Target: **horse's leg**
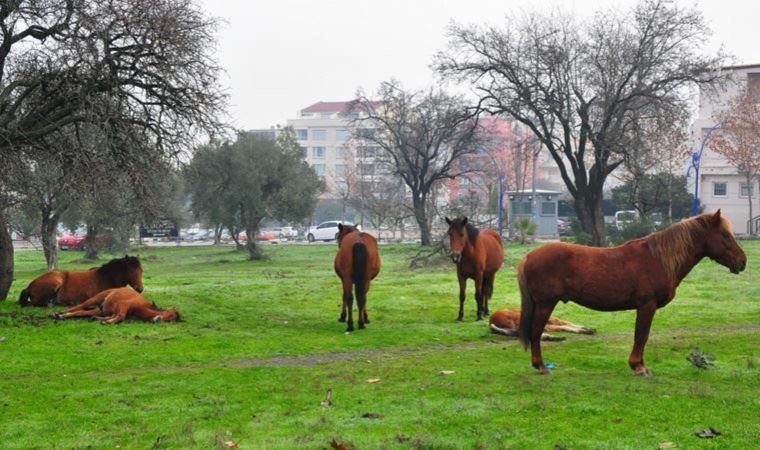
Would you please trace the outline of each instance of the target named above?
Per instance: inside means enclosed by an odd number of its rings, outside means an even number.
[[[55,317],[57,319],[65,319],[79,317],[91,317],[100,315],[103,312],[98,308],[89,310],[81,309],[74,311],[69,311],[62,313],[56,314]]]
[[[359,329],[365,329],[366,303],[366,295],[368,291],[369,287],[369,279],[365,279],[365,281],[362,286],[356,285],[357,293],[357,298],[358,324]]]
[[[594,328],[582,326],[567,322],[564,322],[560,324],[550,324],[546,325],[546,331],[562,331],[580,334],[594,334],[597,332]]]
[[[461,272],[461,271],[457,265],[457,273],[459,284],[460,291],[459,294],[459,312],[458,316],[456,320],[459,321],[463,321],[464,308],[464,304],[466,296],[466,278]]]
[[[365,324],[369,324],[370,322],[368,316],[366,305],[366,295],[368,292],[370,288],[370,280],[367,280],[367,284],[365,294],[365,305],[363,315],[364,322]]]
[[[535,298],[533,321],[531,329],[531,354],[532,366],[537,369],[542,374],[549,374],[550,370],[546,366],[543,361],[541,350],[541,340],[547,320],[548,320],[556,304],[556,303],[543,304]]]
[[[484,280],[483,272],[477,272],[475,278],[475,282],[476,294],[475,294],[477,306],[477,321],[483,320],[483,308],[484,302],[483,295],[484,293],[483,288]]]
[[[636,324],[633,350],[629,357],[629,365],[636,375],[650,375],[651,371],[645,366],[643,355],[645,346],[647,341],[651,325],[657,306],[655,301],[651,301],[637,308]]]
[[[354,331],[352,311],[353,307],[352,281],[350,277],[345,277],[342,279],[343,295],[343,310],[347,315],[347,331]]]
[[[347,315],[345,299],[342,299],[342,303],[341,314],[338,320],[340,322],[345,322],[346,320]]]
[[[103,320],[101,320],[101,324],[114,324],[122,322],[126,317],[126,313],[121,311],[119,311],[110,317]]]
[[[493,286],[495,274],[488,275],[484,275],[483,288],[484,292],[483,293],[483,303],[484,305],[483,312],[486,316],[490,315],[489,306],[489,301],[492,295],[493,291]]]

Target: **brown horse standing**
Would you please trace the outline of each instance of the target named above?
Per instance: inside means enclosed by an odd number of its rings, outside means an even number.
[[[483,314],[489,315],[488,301],[492,297],[495,274],[501,267],[504,259],[503,245],[500,237],[496,231],[488,229],[481,231],[468,222],[467,216],[462,219],[445,219],[449,225],[448,234],[451,245],[451,258],[457,267],[457,273],[460,289],[460,306],[457,321],[463,321],[464,303],[466,296],[466,282],[468,278],[473,279],[475,283],[477,310],[477,320],[482,320]]]
[[[128,318],[151,322],[157,322],[164,321],[168,322],[180,320],[180,316],[175,307],[164,310],[158,307],[130,287],[124,287],[105,290],[99,293],[80,304],[66,311],[53,315],[57,319],[65,319],[79,317],[87,317],[100,320],[102,324],[113,324],[118,323]]]
[[[518,266],[518,278],[522,299],[520,338],[525,347],[531,346],[532,365],[543,374],[549,373],[541,354],[540,337],[546,322],[558,301],[573,301],[583,306],[600,311],[637,310],[634,344],[628,363],[636,375],[647,375],[651,372],[645,365],[643,355],[655,311],[673,300],[678,284],[703,257],[709,257],[737,274],[746,268],[747,257],[735,240],[731,223],[719,211],[714,214],[704,214],[688,219],[641,239],[633,240],[614,248],[596,248],[563,243],[548,244],[529,253]]]
[[[129,285],[140,293],[143,289],[142,276],[143,272],[139,258],[126,255],[124,258],[114,259],[99,267],[84,271],[56,271],[48,272],[36,278],[20,293],[19,302],[20,306],[52,306],[56,304],[60,304],[69,306],[78,304],[104,290]]]
[[[361,232],[351,226],[339,224],[339,232],[338,239],[339,249],[334,262],[335,272],[342,281],[343,293],[343,302],[342,311],[339,321],[348,321],[347,331],[354,331],[352,313],[353,305],[352,285],[355,289],[359,317],[358,325],[361,330],[369,323],[366,307],[366,295],[370,286],[370,281],[378,275],[381,265],[376,239],[367,233]]]

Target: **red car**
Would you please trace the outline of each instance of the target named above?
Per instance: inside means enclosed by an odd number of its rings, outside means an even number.
[[[262,231],[256,235],[256,240],[263,241],[273,241],[277,240],[276,234],[266,231]],[[238,237],[238,241],[242,243],[247,241],[247,235],[244,231],[239,233]]]
[[[66,234],[59,238],[57,242],[59,249],[64,250],[84,250],[85,243],[87,236],[86,232],[79,232],[72,234]],[[111,237],[108,235],[98,234],[95,240],[97,247],[101,248],[109,246],[111,242]]]

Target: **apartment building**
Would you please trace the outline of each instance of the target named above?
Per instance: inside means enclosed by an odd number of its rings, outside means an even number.
[[[760,94],[760,64],[727,67],[722,69],[728,73],[730,81],[717,95],[709,94],[703,91],[699,92],[699,108],[697,117],[692,126],[692,140],[695,153],[702,152],[699,161],[699,176],[697,190],[697,196],[706,211],[714,211],[720,208],[723,214],[731,220],[737,234],[747,234],[749,217],[748,197],[754,198],[755,215],[760,214],[760,205],[757,201],[759,188],[757,179],[748,185],[744,176],[722,156],[711,150],[709,144],[711,134],[719,131],[719,125],[713,118],[714,113],[726,107],[729,101],[747,92],[754,92]],[[693,193],[696,179],[694,167],[689,172],[689,188]]]

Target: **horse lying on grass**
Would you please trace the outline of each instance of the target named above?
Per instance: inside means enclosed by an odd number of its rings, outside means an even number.
[[[56,304],[71,306],[78,304],[104,290],[126,286],[130,286],[140,293],[143,289],[142,276],[143,269],[139,258],[126,255],[122,258],[113,259],[99,267],[84,271],[54,271],[48,272],[36,278],[20,293],[19,302],[20,306],[52,306]]]
[[[100,320],[102,324],[113,324],[118,323],[128,318],[150,322],[169,322],[181,320],[180,315],[174,307],[164,310],[159,308],[140,294],[129,287],[109,289],[99,293],[81,304],[63,312],[54,314],[55,319],[64,319],[82,317],[88,317],[94,320]]]
[[[540,338],[548,318],[559,301],[572,301],[592,309],[603,311],[637,310],[633,348],[629,358],[629,365],[636,375],[649,375],[650,371],[645,365],[643,356],[651,325],[656,310],[668,304],[674,297],[678,286],[696,264],[707,257],[730,269],[731,273],[738,274],[746,268],[747,257],[735,239],[731,223],[718,211],[714,214],[703,214],[674,224],[663,230],[612,248],[597,248],[565,243],[548,244],[528,253],[518,266],[518,279],[522,300],[519,337],[526,349],[530,346],[532,365],[543,374],[549,373],[541,354]]]
[[[492,333],[516,337],[519,335],[520,315],[520,310],[514,309],[502,309],[491,314],[489,321],[489,327]],[[593,328],[582,326],[558,319],[554,317],[550,317],[543,331],[562,331],[581,334],[595,334],[596,330]],[[542,333],[541,340],[546,341],[564,341],[565,337],[551,335],[546,333]]]

